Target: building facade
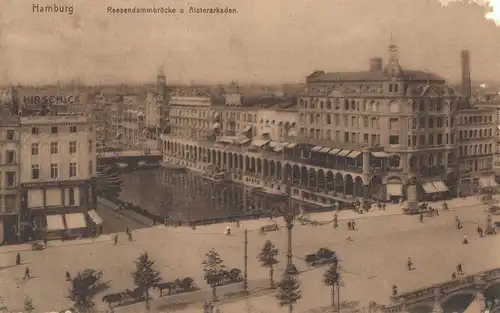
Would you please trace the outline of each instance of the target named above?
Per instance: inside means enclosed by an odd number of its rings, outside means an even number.
[[[477,101],[471,98],[469,56],[467,52],[461,54],[463,78],[461,91],[456,91],[437,75],[427,72],[403,69],[399,62],[396,46],[390,45],[388,63],[385,67],[381,58],[370,59],[368,71],[343,73],[314,72],[306,78],[307,88],[298,98],[297,106],[290,105],[287,109],[279,108],[279,104],[247,107],[238,104],[234,92],[230,93],[231,102],[222,107],[213,107],[215,119],[211,120],[196,114],[196,123],[180,120],[172,123],[178,130],[162,137],[165,161],[180,163],[194,170],[205,171],[211,166],[231,172],[233,181],[262,188],[268,192],[290,192],[295,199],[317,205],[330,205],[336,201],[353,201],[360,198],[387,201],[407,201],[408,208],[415,208],[419,201],[462,195],[478,194],[482,189],[496,186],[492,165],[496,144],[495,130],[497,126],[496,109],[477,106]],[[215,142],[205,142],[193,134],[197,125],[211,126]],[[171,117],[182,115],[181,111],[171,111]],[[254,127],[255,131],[248,132],[248,126]],[[235,140],[244,135],[249,139]]]
[[[87,220],[86,213],[90,210],[95,209],[95,186],[94,179],[96,172],[96,139],[95,126],[87,116],[77,115],[56,116],[37,116],[21,117],[19,132],[20,136],[20,153],[22,160],[20,167],[20,205],[21,219],[24,226],[24,237],[41,237],[56,233],[80,231],[87,229]]]
[[[0,244],[5,243],[13,243],[17,242],[19,227],[19,196],[18,192],[19,182],[20,150],[19,142],[20,138],[19,129],[19,118],[8,114],[2,114],[0,121],[0,213]]]

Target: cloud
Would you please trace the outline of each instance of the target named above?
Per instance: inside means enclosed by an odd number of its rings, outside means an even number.
[[[257,0],[248,1],[218,0],[165,1],[159,0],[110,0],[104,3],[100,0],[54,0],[60,3],[74,6],[74,15],[31,13],[32,2],[25,0],[0,0],[2,11],[0,15],[0,71],[5,82],[42,83],[77,78],[90,83],[141,82],[154,81],[159,66],[164,65],[169,81],[226,82],[288,82],[301,81],[314,70],[338,71],[361,70],[368,68],[368,58],[375,56],[387,57],[387,47],[391,33],[400,49],[400,61],[403,67],[429,70],[451,79],[459,79],[459,50],[470,49],[473,78],[485,81],[496,79],[500,68],[500,58],[495,51],[500,51],[500,28],[484,16],[494,18],[494,1],[477,3],[447,1],[446,7],[436,0],[345,0],[327,1],[283,0],[279,1]],[[155,7],[188,8],[191,4],[199,7],[228,6],[239,10],[237,15],[217,16],[180,14],[146,15],[111,15],[106,13],[106,7]]]

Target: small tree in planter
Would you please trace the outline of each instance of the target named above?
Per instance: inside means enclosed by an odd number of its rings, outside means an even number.
[[[34,306],[32,298],[28,296],[26,296],[24,300],[24,312],[27,313],[31,313],[35,310],[35,306]]]
[[[215,250],[211,249],[206,255],[206,259],[202,262],[204,274],[204,278],[208,285],[210,285],[212,289],[212,302],[215,302],[217,300],[216,289],[217,285],[221,283],[224,277],[224,274],[227,270],[226,266],[223,263],[223,261]]]
[[[270,240],[267,240],[261,250],[261,251],[257,257],[259,262],[261,263],[261,266],[269,268],[269,272],[270,286],[271,288],[275,288],[274,277],[274,266],[280,262],[276,258],[279,252],[279,251]]]
[[[301,299],[300,285],[297,279],[290,275],[285,275],[282,280],[278,284],[279,289],[278,293],[276,297],[279,301],[280,306],[288,305],[289,309],[289,313],[293,313],[293,307],[296,302]]]
[[[336,264],[334,264],[336,263],[332,264],[324,274],[323,279],[323,283],[324,281],[325,285],[330,286],[332,289],[331,293],[332,295],[332,308],[335,309],[335,290],[336,286],[338,287],[340,280],[340,275],[338,272],[338,268]]]

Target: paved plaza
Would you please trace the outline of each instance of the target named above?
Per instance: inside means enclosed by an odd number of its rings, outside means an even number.
[[[486,205],[474,205],[474,200],[457,200],[449,205],[453,210],[435,217],[426,217],[422,225],[417,216],[400,215],[396,206],[388,208],[386,212],[372,212],[361,215],[341,211],[342,220],[338,229],[334,229],[331,224],[322,226],[298,225],[293,229],[293,246],[296,266],[301,270],[307,269],[302,257],[322,247],[328,247],[339,254],[345,286],[341,288],[341,300],[388,303],[392,285],[396,284],[401,292],[430,285],[450,278],[458,263],[463,262],[465,272],[473,273],[497,267],[500,262],[500,257],[493,247],[500,242],[499,235],[479,239],[475,231],[477,223],[485,224],[486,218]],[[269,271],[257,264],[256,257],[265,240],[270,239],[280,248],[281,260],[276,277],[280,276],[286,260],[286,229],[262,235],[258,230],[261,225],[269,224],[267,220],[242,222],[241,228],[232,227],[233,236],[224,236],[225,225],[214,225],[199,227],[195,230],[187,228],[168,228],[162,225],[134,231],[134,242],[128,242],[125,235],[121,233],[119,244],[114,246],[109,235],[101,236],[96,242],[86,239],[68,243],[50,242],[48,249],[41,251],[21,251],[23,265],[14,267],[16,250],[27,250],[27,246],[0,247],[0,279],[2,283],[0,293],[6,305],[15,309],[21,308],[25,294],[31,296],[38,309],[44,311],[66,308],[70,304],[66,298],[69,286],[64,277],[66,270],[71,273],[88,268],[93,268],[104,271],[103,281],[110,281],[110,288],[97,297],[96,301],[99,307],[104,308],[104,304],[100,301],[104,293],[115,292],[134,287],[131,273],[134,268],[134,261],[141,252],[147,251],[155,261],[164,280],[169,281],[185,276],[191,276],[200,287],[207,288],[204,282],[201,263],[210,247],[218,252],[228,267],[243,268],[243,227],[249,228],[248,254],[249,258],[249,279],[265,286]],[[327,306],[331,301],[330,289],[323,285],[322,278],[325,268],[318,268],[303,272],[299,278],[302,283],[303,298],[297,305],[297,312],[304,312],[315,307]],[[248,301],[268,312],[281,312],[273,307],[277,302],[271,295]],[[347,231],[345,219],[360,217],[356,222],[358,231]],[[23,281],[24,265],[29,266],[34,275],[33,279]],[[222,310],[230,312],[245,306],[245,301],[226,304],[234,309]],[[314,219],[327,220],[332,219],[332,213],[313,214]],[[143,307],[135,305],[116,312],[141,312]],[[454,222],[455,216],[459,216],[464,223],[464,229],[456,230]],[[416,270],[407,271],[406,259],[412,257]],[[465,233],[469,235],[470,245],[460,244]],[[152,307],[161,307],[162,300],[155,300]],[[349,235],[353,238],[352,243],[345,240]],[[454,210],[457,205],[464,206]]]

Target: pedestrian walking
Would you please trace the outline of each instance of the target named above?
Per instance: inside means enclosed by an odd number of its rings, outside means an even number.
[[[118,242],[118,234],[114,234],[116,235],[113,237],[114,241],[114,245],[116,246]]]
[[[457,271],[458,275],[462,275],[464,274],[463,272],[463,268],[462,263],[459,263],[457,266]]]
[[[424,215],[422,212],[420,215],[420,223],[423,223],[424,219]]]
[[[240,221],[236,221],[236,227],[239,228],[240,228]]]
[[[20,253],[17,253],[16,258],[16,265],[20,265],[21,263],[21,258]]]
[[[30,270],[28,266],[26,266],[25,269],[25,271],[23,280],[26,280],[31,278],[31,274]]]
[[[66,271],[65,275],[66,281],[71,281],[71,277],[69,271]]]
[[[130,232],[129,230],[128,236],[128,240],[129,242],[133,241],[132,234],[131,230]]]
[[[47,247],[48,243],[47,237],[46,239],[44,236],[43,240],[44,246]]]
[[[408,257],[407,264],[407,266],[408,270],[412,270],[413,268],[413,263],[410,257]]]
[[[397,296],[398,292],[398,289],[396,285],[393,285],[392,288],[392,292],[393,296]]]
[[[352,231],[352,225],[350,219],[347,224],[349,232],[351,229]]]
[[[456,279],[457,277],[456,272],[453,272],[452,275],[452,279]]]
[[[356,228],[356,224],[354,220],[351,220],[351,225],[353,232]]]
[[[226,228],[225,234],[226,236],[230,236],[231,234],[231,229],[229,225],[227,225]]]
[[[463,244],[468,244],[469,242],[468,243],[468,238],[467,234],[464,234],[463,239]]]

